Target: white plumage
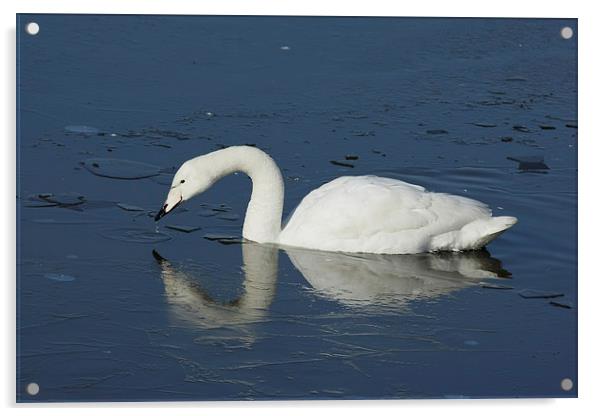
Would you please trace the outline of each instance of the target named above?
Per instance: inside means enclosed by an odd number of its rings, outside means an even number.
[[[258,148],[237,145],[186,161],[175,175],[166,202],[155,219],[160,218],[182,202],[206,190],[223,176],[238,171],[246,172],[253,180],[253,192],[248,206],[243,229],[243,237],[252,241],[321,250],[362,253],[403,254],[437,251],[457,251],[479,249],[517,222],[515,217],[492,217],[490,209],[481,202],[460,196],[430,192],[420,186],[393,179],[373,176],[340,177],[316,189],[308,194],[290,216],[285,226],[281,229],[281,220],[284,197],[284,185],[280,171],[274,161]]]
[[[517,222],[515,217],[492,217],[490,209],[481,202],[460,196],[430,192],[420,186],[393,179],[373,176],[344,176],[334,180],[309,193],[291,215],[278,239],[279,244],[330,251],[394,254],[403,254],[445,250],[459,251],[481,248],[503,231]]]

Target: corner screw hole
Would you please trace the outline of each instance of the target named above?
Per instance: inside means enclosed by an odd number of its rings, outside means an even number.
[[[25,28],[26,33],[33,36],[37,35],[39,33],[40,29],[39,25],[35,22],[31,22],[27,24]]]
[[[573,382],[570,378],[566,378],[561,381],[561,386],[562,390],[567,391],[569,391],[573,389]]]
[[[562,38],[567,40],[572,38],[573,36],[573,30],[572,28],[567,26],[568,27],[563,27],[560,32]]]
[[[30,396],[34,396],[38,394],[40,390],[40,388],[38,384],[36,383],[29,383],[26,387],[26,391]]]

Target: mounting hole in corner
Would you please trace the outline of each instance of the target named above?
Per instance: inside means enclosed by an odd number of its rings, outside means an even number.
[[[40,30],[38,23],[34,22],[30,22],[25,26],[25,30],[28,34],[33,36],[38,34]]]
[[[563,378],[561,382],[561,386],[562,390],[567,391],[569,391],[573,389],[573,381],[569,378]]]
[[[26,387],[26,391],[30,396],[34,396],[38,394],[40,390],[40,388],[38,384],[36,383],[29,383]]]

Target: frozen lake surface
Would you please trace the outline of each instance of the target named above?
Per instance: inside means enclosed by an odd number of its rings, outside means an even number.
[[[576,20],[198,17],[20,15],[18,33],[18,291],[17,400],[22,401],[92,401],[514,397],[574,397],[577,393],[577,71],[577,42],[560,37],[562,27],[571,26],[577,34]],[[488,203],[496,215],[515,215],[520,222],[481,252],[406,256],[353,255],[280,249],[239,240],[251,183],[244,175],[232,175],[156,224],[152,218],[164,200],[175,168],[187,159],[228,145],[251,144],[267,151],[279,163],[286,181],[285,216],[311,190],[340,175],[376,174],[419,184],[430,190],[464,195]],[[33,19],[40,24],[40,34],[29,37],[21,27]],[[27,395],[26,385],[39,383],[39,395]],[[575,381],[571,391],[560,389],[564,377]]]

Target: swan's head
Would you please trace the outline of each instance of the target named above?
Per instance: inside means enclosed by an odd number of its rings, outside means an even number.
[[[168,194],[165,202],[155,217],[155,221],[157,221],[170,212],[179,205],[184,202],[205,191],[212,185],[213,181],[212,176],[208,170],[203,168],[203,164],[193,159],[193,160],[185,162],[175,174]]]

